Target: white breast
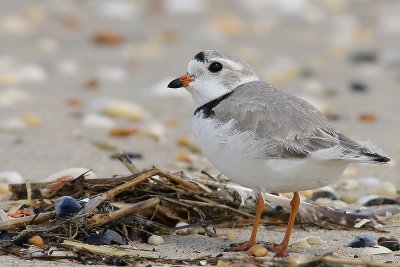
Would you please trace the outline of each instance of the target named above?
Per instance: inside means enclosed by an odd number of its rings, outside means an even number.
[[[259,140],[250,132],[240,132],[235,129],[235,121],[233,120],[221,125],[216,119],[208,118],[203,118],[202,112],[198,112],[193,118],[192,124],[194,136],[201,147],[203,153],[218,170],[235,182],[251,188],[257,188],[263,191],[280,193],[285,192],[291,192],[304,190],[321,187],[330,184],[342,173],[348,162],[336,160],[321,160],[313,158],[297,159],[278,159],[269,157],[267,152],[271,147],[267,140]]]

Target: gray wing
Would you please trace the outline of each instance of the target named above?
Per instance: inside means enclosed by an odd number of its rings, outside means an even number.
[[[215,116],[220,122],[225,123],[233,119],[235,120],[235,126],[241,131],[249,131],[254,133],[256,137],[263,141],[268,140],[268,148],[266,152],[270,157],[289,158],[303,158],[316,151],[334,147],[339,145],[341,154],[353,158],[364,156],[368,154],[375,155],[375,154],[359,144],[353,141],[334,129],[323,115],[314,107],[305,101],[289,94],[270,85],[260,81],[255,81],[243,85],[239,87],[227,98],[222,101],[213,109]]]

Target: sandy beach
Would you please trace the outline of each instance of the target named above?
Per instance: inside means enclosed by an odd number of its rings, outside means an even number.
[[[214,174],[219,174],[202,155],[178,144],[179,139],[191,140],[191,118],[195,108],[188,91],[167,89],[168,82],[186,72],[188,61],[198,52],[205,49],[217,49],[235,52],[248,61],[261,78],[311,102],[326,115],[334,126],[355,140],[371,140],[396,162],[400,155],[400,101],[400,18],[400,3],[395,1],[210,1],[191,0],[184,3],[175,0],[161,1],[48,1],[34,2],[22,1],[3,1],[0,13],[0,164],[1,183],[14,183],[1,173],[11,171],[19,173],[25,181],[37,182],[60,170],[75,167],[91,169],[99,177],[105,178],[129,173],[119,161],[111,158],[112,154],[123,151],[140,154],[141,158],[134,159],[134,163],[142,169],[154,166],[171,171],[183,170],[192,176],[204,169]],[[195,235],[191,236],[166,236],[164,244],[152,250],[151,245],[138,243],[132,246],[149,250],[138,254],[171,258],[178,257],[195,258],[206,255],[218,255],[231,241]],[[293,234],[293,241],[313,234],[329,242],[319,247],[301,250],[300,255],[322,255],[332,252],[351,259],[360,252],[344,246],[355,236],[366,231],[362,230],[330,230],[298,227]],[[360,179],[371,176],[400,189],[399,164],[389,166],[350,166],[348,173],[340,179]],[[21,260],[3,254],[0,261],[9,266],[70,266],[72,264]],[[278,241],[283,235],[283,227],[269,227],[261,230],[259,240]],[[111,104],[129,106],[129,114],[120,117],[105,110]],[[399,253],[372,257],[379,262],[400,263]],[[110,136],[110,131],[117,128],[132,129],[132,134],[126,137]],[[390,227],[385,235],[399,237],[399,227]],[[246,240],[250,229],[238,229],[239,240]],[[218,229],[218,234],[228,229]]]

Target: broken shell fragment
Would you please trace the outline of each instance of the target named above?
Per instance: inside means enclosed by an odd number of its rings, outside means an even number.
[[[393,253],[393,251],[385,247],[377,245],[378,246],[368,247],[367,247],[363,249],[359,252],[358,251],[357,256],[369,256],[373,255],[388,254]]]
[[[101,113],[112,118],[122,118],[129,119],[133,121],[139,121],[143,119],[144,117],[144,111],[142,107],[136,104],[128,102],[122,101],[114,101],[116,102],[111,102],[105,105],[102,110]]]
[[[372,247],[376,245],[377,244],[376,240],[377,240],[376,236],[371,234],[363,234],[358,236],[352,240],[346,245],[347,247],[356,248]]]
[[[37,236],[34,236],[28,239],[28,244],[33,245],[42,249],[45,247],[45,244],[42,238],[41,237],[36,235]]]
[[[76,167],[74,168],[68,168],[54,173],[50,175],[43,180],[43,182],[51,182],[58,179],[59,178],[65,176],[71,176],[74,178],[78,178],[79,176],[84,175],[85,179],[93,179],[97,177],[95,173],[91,170],[86,168]]]
[[[238,235],[237,232],[233,231],[234,230],[229,230],[226,234],[226,239],[229,240],[233,240],[237,239]]]
[[[188,229],[187,227],[185,228],[179,229],[182,227],[184,227],[189,225],[188,223],[184,222],[178,222],[175,227],[175,228],[179,228],[175,230],[175,233],[178,235],[187,235],[188,233]]]
[[[57,198],[55,202],[55,207],[56,215],[61,218],[66,217],[72,216],[76,214],[80,211],[81,207],[81,206],[78,201],[73,198],[69,196],[63,196],[58,198]]]
[[[260,244],[258,244],[253,246],[248,250],[248,254],[249,254],[256,257],[264,257],[268,255],[268,251],[267,248]]]
[[[164,240],[161,236],[155,235],[151,235],[148,239],[147,243],[151,245],[153,245],[157,246],[162,244],[166,242]]]

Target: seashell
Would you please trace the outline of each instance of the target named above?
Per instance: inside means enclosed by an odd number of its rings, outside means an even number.
[[[152,235],[148,238],[147,243],[151,245],[155,245],[157,246],[165,243],[164,239],[160,236],[156,235]]]
[[[128,74],[126,70],[122,68],[116,67],[101,67],[97,69],[96,74],[97,77],[101,77],[103,80],[113,82],[120,82],[126,80],[128,76]]]
[[[33,215],[35,213],[32,210],[25,208],[20,209],[16,208],[11,208],[7,213],[8,216],[14,218],[19,218],[21,217]]]
[[[112,31],[102,31],[104,32],[99,32],[95,34],[94,39],[93,37],[94,42],[100,45],[111,46],[115,46],[121,44],[124,40],[124,38],[119,33]]]
[[[377,237],[375,235],[371,234],[363,234],[358,236],[349,242],[346,246],[346,247],[357,248],[372,247],[376,245],[377,244],[376,239],[377,241]]]
[[[199,0],[194,0],[182,1],[184,2],[177,0],[170,0],[166,1],[162,1],[163,7],[167,13],[174,14],[193,14],[200,13],[206,9],[206,2]]]
[[[306,238],[307,243],[312,246],[319,245],[321,245],[327,243],[327,242],[322,240],[320,237],[316,236],[310,236]]]
[[[135,2],[115,1],[109,1],[111,2],[105,1],[107,2],[99,2],[97,6],[98,13],[102,16],[106,17],[107,18],[118,20],[131,20],[135,16],[137,12],[135,4]]]
[[[177,235],[187,235],[188,233],[188,228],[183,228],[181,229],[176,229],[175,232]],[[188,226],[189,224],[185,222],[178,222],[175,227],[176,228],[185,227],[183,226]]]
[[[72,176],[74,179],[84,174],[86,180],[87,179],[93,179],[97,177],[95,173],[91,170],[86,168],[75,167],[77,168],[72,168],[64,169],[60,171],[54,173],[48,176],[44,179],[43,178],[42,182],[51,182],[56,180],[61,177],[66,176]]]
[[[359,184],[357,180],[356,179],[346,178],[348,179],[343,179],[339,181],[339,182],[335,184],[335,188],[341,190],[354,190],[358,188],[359,186]]]
[[[344,202],[340,200],[332,200],[325,198],[319,198],[314,202],[316,205],[332,207],[338,209],[342,209],[347,208],[348,205]]]
[[[383,182],[377,187],[375,192],[377,195],[384,196],[388,196],[390,197],[397,196],[397,190],[394,184],[390,182],[386,181],[384,182]]]
[[[193,160],[190,154],[186,152],[182,152],[178,154],[177,159],[179,161],[180,161],[184,162],[189,163],[193,162]]]
[[[45,247],[45,244],[42,238],[41,237],[36,235],[37,236],[34,236],[28,239],[28,244],[33,245],[42,249]]]
[[[260,244],[258,244],[253,246],[246,252],[250,255],[257,257],[264,257],[268,255],[268,251],[267,248]]]
[[[238,236],[237,232],[233,231],[234,230],[229,230],[226,234],[226,239],[229,240],[234,240],[238,238]]]
[[[0,209],[0,219],[1,221],[5,221],[9,220],[8,216],[6,212],[4,210]]]
[[[162,124],[155,122],[151,123],[150,123],[142,127],[142,128],[140,131],[142,135],[150,137],[155,140],[157,141],[161,141],[165,140],[165,128]]]
[[[56,68],[56,69],[60,74],[67,75],[71,76],[77,74],[79,70],[79,66],[77,62],[75,60],[69,59],[64,59],[66,60],[61,60],[57,63]]]
[[[112,230],[108,229],[106,229],[106,230],[102,232],[96,231],[91,231],[84,241],[85,243],[97,245],[110,245],[114,244],[123,245],[127,244],[127,243],[122,236],[118,233]]]
[[[397,199],[390,198],[388,197],[384,197],[373,195],[367,195],[369,196],[365,196],[359,199],[358,203],[365,207],[381,205],[392,205],[396,204],[396,205],[400,204],[400,200],[399,202]]]
[[[23,121],[19,118],[11,118],[6,120],[1,124],[0,125],[0,131],[13,132],[19,131],[23,130],[27,128],[27,126],[24,121]]]
[[[56,215],[61,218],[66,217],[72,216],[76,214],[80,211],[81,207],[80,203],[76,200],[73,198],[69,196],[64,196],[57,198],[55,201],[55,207]]]
[[[114,128],[109,131],[109,136],[112,137],[126,137],[134,135],[138,133],[139,132],[137,128],[129,127],[117,127],[119,128]]]
[[[18,73],[22,79],[23,81],[34,82],[41,82],[46,80],[48,75],[46,71],[40,66],[36,64],[26,64],[19,67]]]
[[[364,225],[372,221],[369,219],[365,219],[367,218],[363,219],[358,222],[354,225],[354,228],[360,228]]]
[[[290,245],[290,250],[296,252],[297,252],[301,249],[306,248],[311,248],[311,245],[307,242],[307,238],[303,238],[303,239],[298,240],[294,242]]]
[[[322,240],[320,237],[316,236],[311,236],[301,239],[298,240],[294,242],[290,245],[290,250],[294,251],[295,252],[299,251],[300,249],[307,248],[311,248],[311,246],[316,246],[321,245],[327,243],[327,242]]]
[[[329,191],[315,191],[312,196],[310,200],[315,201],[318,199],[323,198],[332,200],[336,200],[338,199],[337,195],[333,192]]]
[[[0,107],[10,107],[14,106],[18,104],[22,104],[27,103],[31,101],[31,96],[26,92],[20,89],[16,88],[10,88],[4,90],[0,92]]]
[[[357,196],[353,193],[349,192],[348,193],[344,193],[341,195],[341,199],[339,199],[345,202],[345,203],[350,204],[357,202],[359,200]]]
[[[370,123],[377,121],[377,115],[376,115],[372,113],[363,113],[359,115],[358,118],[361,122]]]
[[[0,182],[11,184],[17,184],[24,183],[25,181],[21,174],[15,171],[2,171],[4,172],[0,172]]]
[[[10,234],[7,230],[1,230],[0,233],[0,240],[12,240],[12,238]]]
[[[129,119],[133,121],[139,121],[143,119],[144,117],[144,113],[145,113],[142,107],[136,104],[124,101],[114,101],[116,102],[111,102],[107,104],[101,109],[101,113],[112,118],[120,118]]]
[[[385,247],[377,245],[377,246],[370,247],[366,247],[364,248],[359,252],[357,252],[357,256],[367,256],[385,254],[389,254],[393,253],[393,251]]]
[[[364,82],[360,81],[352,81],[349,86],[350,90],[357,93],[366,93],[368,91],[368,87]]]
[[[399,251],[400,249],[400,245],[399,241],[395,240],[386,240],[382,242],[377,243],[379,244],[379,245],[387,248],[393,251]]]
[[[348,169],[347,167],[343,173],[343,176],[350,178],[353,178],[358,176],[358,170],[354,168],[350,168],[350,166]]]
[[[39,126],[43,123],[41,118],[35,115],[31,114],[26,114],[21,117],[21,120],[29,127],[37,127]]]
[[[111,128],[115,127],[116,124],[115,121],[110,118],[101,115],[95,114],[85,114],[84,118],[83,116],[82,124],[84,127],[95,128]]]

